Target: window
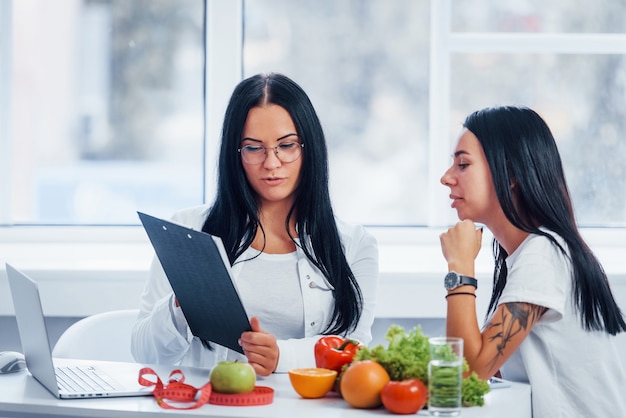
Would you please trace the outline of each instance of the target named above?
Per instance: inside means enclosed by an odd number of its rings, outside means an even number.
[[[626,190],[626,146],[620,138],[626,129],[626,19],[626,2],[599,1],[592,4],[575,1],[547,3],[531,0],[521,2],[507,3],[474,1],[452,2],[451,25],[454,32],[450,63],[450,81],[452,121],[457,122],[471,110],[495,104],[523,104],[538,110],[547,120],[557,140],[579,224],[586,226],[626,226],[626,199],[621,190]]]
[[[580,224],[590,226],[623,226],[626,222],[626,198],[615,190],[626,190],[626,146],[618,138],[626,128],[626,37],[626,6],[621,2],[599,1],[590,6],[581,2],[577,8],[570,0],[546,3],[532,0],[514,2],[445,0],[429,1],[394,0],[294,2],[287,0],[245,1],[244,24],[244,75],[270,71],[284,72],[299,81],[310,94],[324,124],[329,143],[334,201],[340,215],[369,225],[444,225],[455,221],[455,213],[448,208],[447,189],[439,184],[439,178],[449,164],[449,154],[464,117],[470,112],[488,106],[507,104],[526,105],[537,110],[549,121],[559,145]]]
[[[11,204],[3,222],[18,224],[138,224],[136,211],[141,210],[166,216],[179,207],[203,203],[203,178],[204,120],[203,110],[204,60],[204,2],[200,0],[132,0],[62,0],[51,2],[43,0],[12,1],[12,42],[11,157],[11,179],[5,201]]]
[[[607,0],[590,3],[577,0],[504,2],[477,0],[228,0],[155,0],[151,1],[99,0],[19,0],[0,5],[0,53],[12,63],[10,74],[2,63],[0,82],[10,80],[11,89],[0,91],[0,105],[12,111],[0,113],[0,128],[11,133],[1,137],[0,193],[11,209],[0,209],[2,224],[137,224],[136,209],[167,216],[179,208],[212,200],[217,147],[225,104],[238,80],[259,72],[281,72],[292,77],[309,93],[324,126],[330,153],[331,191],[337,214],[347,220],[374,226],[445,226],[456,219],[439,178],[450,163],[449,156],[464,117],[473,110],[499,104],[527,105],[539,111],[551,126],[560,147],[579,222],[585,226],[626,226],[626,146],[620,136],[626,129],[626,4]],[[12,37],[5,37],[12,24]]]
[[[312,2],[281,0],[255,0],[244,2],[244,44],[243,65],[245,77],[261,72],[281,72],[294,78],[309,94],[324,127],[329,151],[332,199],[338,216],[366,224],[423,225],[427,223],[428,206],[423,204],[428,182],[428,155],[429,5],[429,1],[399,0],[339,1],[327,0]]]

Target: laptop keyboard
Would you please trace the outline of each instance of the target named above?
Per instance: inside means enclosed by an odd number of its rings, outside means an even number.
[[[112,391],[121,389],[117,385],[111,378],[98,371],[92,366],[62,366],[55,367],[56,371],[57,383],[60,390],[71,392],[93,392]]]

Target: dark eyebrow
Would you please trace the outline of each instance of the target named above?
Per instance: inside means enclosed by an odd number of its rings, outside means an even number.
[[[454,158],[458,157],[462,155],[470,155],[469,152],[468,152],[464,150],[458,150],[460,151],[456,151],[453,155]]]
[[[290,133],[288,134],[287,134],[281,137],[276,139],[276,141],[279,141],[283,139],[287,138],[291,136],[296,136],[297,138],[297,134],[295,133]]]
[[[289,133],[287,134],[282,136],[276,139],[275,140],[275,141],[279,141],[289,137],[292,136],[296,136],[297,138],[297,134],[295,133]],[[242,139],[242,141],[249,140],[257,142],[262,142],[261,140],[253,138],[247,137],[246,137]]]

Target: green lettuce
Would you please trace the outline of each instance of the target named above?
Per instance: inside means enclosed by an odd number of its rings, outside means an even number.
[[[391,324],[384,338],[388,343],[387,347],[380,345],[371,348],[363,347],[357,351],[353,361],[366,360],[374,360],[381,364],[388,372],[391,380],[399,381],[411,378],[418,378],[428,386],[428,365],[430,357],[428,337],[423,334],[419,325],[407,333],[403,327]],[[464,378],[462,382],[462,398],[463,406],[484,406],[484,396],[490,389],[488,382],[477,377],[474,371],[469,376]],[[469,367],[464,358],[463,363],[463,372],[469,371]]]

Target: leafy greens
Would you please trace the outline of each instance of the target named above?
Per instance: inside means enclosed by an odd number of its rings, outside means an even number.
[[[399,381],[411,378],[418,378],[428,386],[428,365],[430,357],[428,337],[424,336],[419,325],[407,333],[400,325],[390,325],[385,337],[388,342],[387,348],[381,345],[370,348],[362,346],[357,352],[353,361],[366,360],[374,360],[381,364],[388,372],[391,380]],[[490,388],[488,383],[477,376],[473,371],[469,376],[464,378],[462,382],[462,396],[463,406],[484,406],[484,395],[489,392]],[[463,371],[468,373],[469,367],[464,358],[463,363]]]

